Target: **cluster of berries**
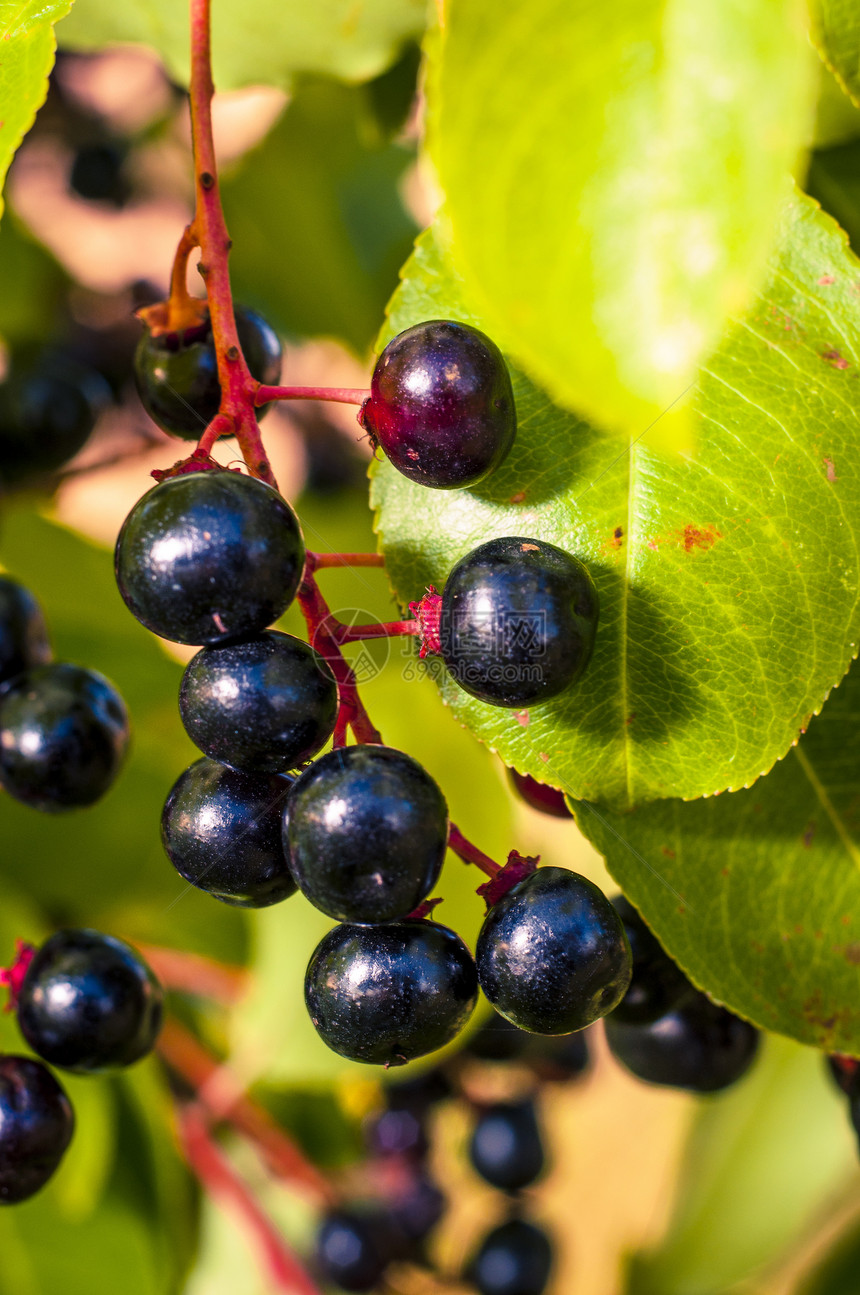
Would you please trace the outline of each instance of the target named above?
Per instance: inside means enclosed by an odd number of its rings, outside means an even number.
[[[129,738],[128,716],[123,700],[111,683],[98,672],[71,664],[53,661],[45,620],[33,594],[11,578],[0,575],[0,785],[16,799],[33,808],[51,813],[91,805],[109,789],[121,766]]]
[[[130,1066],[151,1051],[161,1026],[163,990],[144,960],[125,941],[88,929],[57,931],[36,950],[22,944],[14,965],[2,973],[24,1040],[41,1060],[19,1055],[0,1055],[0,1203],[11,1204],[28,1199],[44,1186],[59,1165],[74,1133],[74,1112],[65,1090],[43,1062],[74,1073],[92,1075]]]
[[[110,389],[101,374],[65,350],[54,347],[35,355],[16,354],[11,357],[9,374],[0,386],[0,486],[4,491],[55,472],[77,454],[88,440],[98,418],[111,400]]]

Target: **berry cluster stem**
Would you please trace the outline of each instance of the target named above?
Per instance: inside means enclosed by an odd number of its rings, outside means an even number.
[[[448,846],[463,862],[475,865],[491,878],[495,878],[502,870],[501,866],[479,849],[463,835],[455,824],[451,823],[449,829]]]
[[[256,387],[255,404],[259,406],[275,400],[319,400],[346,404],[361,405],[370,395],[370,391],[362,389],[292,386],[274,386],[260,385]]]

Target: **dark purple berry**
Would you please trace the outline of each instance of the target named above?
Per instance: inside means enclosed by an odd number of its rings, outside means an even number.
[[[162,842],[169,858],[183,879],[223,902],[242,907],[267,907],[294,895],[296,887],[288,867],[281,838],[281,817],[290,786],[289,778],[268,774],[244,774],[204,757],[182,773],[168,796],[162,815]]]
[[[340,1209],[328,1213],[322,1221],[316,1237],[316,1262],[325,1278],[343,1290],[351,1292],[366,1292],[374,1290],[382,1278],[389,1263],[398,1255],[388,1222],[381,1213],[375,1212]]]
[[[551,1243],[545,1232],[535,1225],[518,1218],[513,1218],[493,1229],[487,1234],[469,1266],[468,1276],[480,1295],[543,1295],[549,1281],[553,1262],[553,1251]]]
[[[448,671],[459,686],[478,699],[497,706],[518,707],[540,703],[558,695],[580,676],[590,658],[598,621],[598,595],[590,573],[578,559],[551,544],[518,536],[491,540],[466,555],[451,571],[442,596],[439,629],[440,651]]]
[[[305,553],[300,528],[292,508],[274,489],[254,478],[227,470],[208,470],[169,478],[144,495],[125,520],[117,541],[115,559],[116,576],[121,595],[134,616],[151,631],[169,640],[196,645],[213,645],[249,637],[263,630],[283,613],[294,597],[302,575]]]
[[[162,988],[141,955],[123,941],[90,929],[56,931],[36,952],[27,969],[17,999],[17,1018],[23,1036],[36,1053],[51,1064],[83,1074],[129,1066],[151,1052],[162,1021]]]
[[[39,604],[29,590],[8,576],[0,576],[0,688],[24,672],[49,663],[52,656],[46,624]]]
[[[183,438],[197,441],[220,409],[221,395],[211,324],[208,318],[203,324],[180,335],[173,333],[155,337],[147,330],[139,342],[134,361],[135,382],[144,408],[156,424],[166,431]],[[235,312],[238,337],[251,375],[265,385],[277,385],[281,374],[282,348],[276,332],[260,314],[252,309],[239,307]],[[261,406],[255,412],[260,419],[270,406]]]
[[[422,919],[374,926],[340,925],[326,935],[310,959],[305,982],[305,999],[312,1022],[328,1048],[349,1059],[380,1065],[399,1065],[442,1047],[458,1034],[475,1008],[477,981],[473,959],[461,939],[449,928]]]
[[[487,1108],[480,1113],[472,1135],[469,1150],[470,1159],[474,1170],[492,1186],[504,1191],[513,1192],[528,1186],[537,1180],[544,1168],[544,1150],[534,1102],[527,1100],[519,1102],[499,1103]]]
[[[40,666],[15,679],[0,697],[0,783],[10,795],[29,806],[49,813],[92,805],[106,793],[120,769],[129,739],[128,715],[123,700],[110,682],[97,672],[63,663]]]
[[[295,782],[287,803],[284,825],[285,841],[292,873],[303,894],[320,910],[345,922],[372,923],[406,917],[424,900],[438,878],[446,848],[448,825],[446,802],[437,784],[413,758],[391,747],[358,745],[331,750],[312,764]]]
[[[26,1200],[40,1190],[56,1171],[71,1140],[74,1129],[74,1113],[64,1089],[42,1063],[28,1056],[0,1055],[0,1204],[13,1204]]]
[[[56,471],[77,454],[89,438],[98,417],[110,402],[110,391],[99,374],[62,353],[53,352],[41,356],[33,363],[20,368],[13,363],[12,373],[0,389],[0,483],[10,486]]]
[[[607,1041],[614,1056],[638,1078],[651,1083],[703,1093],[719,1091],[733,1084],[747,1072],[757,1052],[760,1037],[757,1029],[726,1009],[715,1004],[702,993],[692,989],[687,996],[669,1012],[655,1021],[642,1024],[628,1024],[610,1017],[605,1023]]]
[[[396,1156],[419,1160],[425,1156],[430,1148],[422,1114],[409,1105],[391,1107],[372,1117],[366,1122],[365,1135],[368,1150],[378,1157]]]
[[[636,910],[623,895],[616,895],[612,902],[622,920],[632,953],[632,976],[629,988],[613,1013],[614,1020],[632,1024],[639,1024],[654,1021],[672,1009],[692,988],[690,981],[664,950]]]
[[[556,867],[543,867],[518,883],[489,910],[478,937],[476,958],[481,988],[496,1010],[524,1029],[544,1034],[566,1034],[591,1024],[617,1006],[630,983],[631,952],[618,914],[599,888],[579,874]]]
[[[471,326],[451,321],[434,320],[416,325],[395,337],[379,356],[371,381],[371,394],[362,409],[361,422],[397,470],[420,485],[446,489],[473,486],[495,471],[510,451],[516,432],[516,413],[510,377],[502,353],[488,337]]]
[[[550,816],[569,819],[573,817],[568,805],[563,791],[538,781],[529,775],[520,773],[513,769],[508,769],[511,784],[521,799],[532,808]]]
[[[190,738],[205,754],[236,769],[251,772],[274,773],[298,767],[317,753],[333,733],[339,697],[334,676],[323,658],[305,642],[290,635],[272,630],[240,643],[202,649],[186,667],[180,690],[180,714]]]
[[[425,1172],[415,1176],[408,1187],[389,1204],[389,1212],[393,1222],[412,1246],[425,1240],[437,1225],[444,1213],[447,1204],[445,1195],[431,1178]]]

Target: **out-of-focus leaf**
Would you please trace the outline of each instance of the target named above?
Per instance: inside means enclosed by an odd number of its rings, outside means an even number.
[[[814,134],[814,148],[822,149],[860,137],[860,109],[850,98],[832,73],[822,63],[821,68]]]
[[[726,1095],[705,1101],[689,1142],[678,1190],[676,1212],[666,1237],[656,1252],[639,1256],[631,1267],[627,1295],[725,1295],[766,1265],[773,1263],[815,1223],[834,1194],[850,1184],[855,1155],[842,1104],[826,1079],[820,1056],[783,1040],[770,1039],[751,1076]]]
[[[851,1227],[839,1239],[820,1265],[799,1286],[796,1295],[856,1295],[860,1265],[860,1225],[855,1220]]]
[[[817,23],[816,42],[823,59],[855,102],[860,106],[860,10],[853,0],[816,0],[812,7]]]
[[[860,139],[854,139],[847,142],[827,148],[816,149],[811,156],[806,186],[808,191],[838,222],[847,233],[854,251],[860,253]]]
[[[181,882],[165,856],[160,841],[160,811],[174,779],[197,756],[179,721],[177,698],[182,667],[167,657],[153,637],[128,613],[116,589],[111,554],[23,506],[6,510],[0,528],[0,559],[8,570],[31,589],[43,605],[58,657],[101,671],[117,685],[130,710],[133,730],[131,756],[113,788],[94,808],[53,816],[39,813],[0,795],[0,831],[4,844],[0,866],[0,877],[30,897],[50,924],[89,925],[125,936],[191,949],[230,961],[241,961],[245,952],[245,920],[240,911],[217,903]]]
[[[219,0],[213,6],[213,56],[215,83],[220,90],[256,84],[288,85],[292,75],[301,72],[328,73],[354,82],[377,75],[390,62],[404,41],[419,38],[425,24],[426,6],[423,0],[323,0],[285,5],[274,0],[256,0],[252,6],[240,0]],[[62,47],[91,51],[112,43],[137,43],[151,46],[162,58],[172,76],[185,84],[189,67],[189,30],[187,5],[171,0],[125,0],[121,5],[105,0],[79,0],[58,33]]]
[[[66,277],[59,265],[47,251],[26,234],[11,211],[0,224],[0,336],[7,345],[23,341],[44,341],[52,336],[60,297],[66,283]]]
[[[430,582],[441,590],[454,563],[480,543],[495,536],[526,536],[551,541],[586,561],[598,585],[602,613],[593,657],[581,680],[557,699],[520,714],[477,702],[440,672],[442,693],[456,715],[509,764],[580,797],[622,807],[669,794],[689,798],[749,784],[781,758],[852,662],[860,633],[858,535],[860,531],[860,294],[860,266],[834,224],[801,194],[786,210],[766,285],[753,308],[736,322],[700,377],[693,400],[697,450],[688,457],[660,455],[644,437],[628,450],[552,404],[542,391],[514,373],[519,429],[512,453],[493,477],[469,491],[428,490],[404,478],[384,459],[375,464],[372,496],[387,566],[402,605],[419,597]],[[423,319],[452,317],[485,327],[430,231],[421,237],[392,302],[382,341]]]
[[[401,201],[397,186],[412,156],[410,149],[383,140],[371,119],[364,90],[321,79],[304,80],[277,126],[222,185],[225,210],[235,249],[233,267],[236,297],[259,306],[277,327],[291,336],[338,336],[361,354],[369,347],[416,230]]]
[[[70,11],[71,0],[0,0],[0,38],[4,55],[0,61],[0,189],[5,181],[5,176],[15,151],[34,120],[37,111],[47,95],[49,73],[53,65],[56,45],[53,25]]]
[[[452,253],[474,305],[501,346],[563,406],[608,427],[636,437],[685,393],[730,317],[746,306],[762,278],[789,171],[809,136],[814,80],[803,5],[793,0],[626,0],[613,6],[610,20],[602,7],[555,0],[458,0],[445,7],[440,38],[429,46],[430,149],[446,199]],[[651,440],[679,444],[682,410],[674,409],[655,430]]]

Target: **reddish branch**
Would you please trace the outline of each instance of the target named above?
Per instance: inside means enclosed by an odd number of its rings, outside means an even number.
[[[273,1290],[293,1295],[320,1295],[319,1289],[288,1246],[272,1221],[259,1205],[252,1192],[213,1139],[205,1116],[197,1107],[190,1105],[179,1110],[178,1123],[181,1145],[188,1164],[209,1194],[234,1213],[245,1227],[257,1249]]]
[[[248,987],[248,974],[244,968],[227,965],[210,958],[185,952],[180,950],[149,945],[139,945],[139,949],[165,988],[202,996],[223,1003],[233,1003],[239,1000]]]
[[[360,405],[370,397],[371,391],[364,389],[287,386],[274,386],[258,385],[254,397],[255,404],[259,406],[275,400],[319,400],[340,403]]]
[[[449,828],[448,847],[465,862],[476,866],[492,879],[501,871],[501,866],[471,843],[460,831],[456,825],[452,823]]]
[[[170,1069],[195,1092],[198,1102],[212,1120],[227,1120],[235,1129],[255,1143],[272,1173],[297,1187],[322,1205],[331,1205],[336,1197],[329,1183],[265,1109],[246,1094],[240,1082],[227,1066],[218,1063],[192,1033],[170,1017],[163,1026],[158,1042],[158,1051]]]
[[[312,553],[308,552],[306,574],[320,569],[333,568],[384,567],[385,559],[381,554],[365,553]]]

